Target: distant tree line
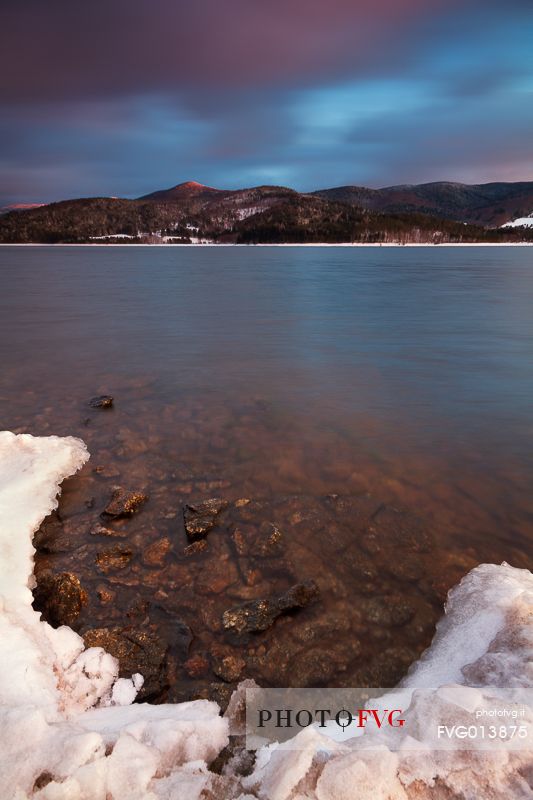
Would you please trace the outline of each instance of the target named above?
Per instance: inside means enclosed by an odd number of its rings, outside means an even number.
[[[217,242],[256,243],[329,243],[350,242],[373,243],[427,243],[510,242],[533,241],[533,230],[521,228],[490,229],[416,213],[383,213],[365,210],[360,207],[274,187],[236,193],[206,202],[192,197],[173,202],[95,198],[66,201],[23,211],[13,211],[0,216],[0,243],[84,243],[102,240],[124,243],[161,241],[163,237],[173,242],[188,243],[192,238]]]

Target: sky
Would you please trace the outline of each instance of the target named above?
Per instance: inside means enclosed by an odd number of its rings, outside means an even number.
[[[525,0],[243,0],[0,0],[0,205],[99,195],[131,197],[191,180],[226,189],[265,184],[286,185],[304,191],[349,184],[377,186],[442,180],[473,182],[533,180],[533,2]]]

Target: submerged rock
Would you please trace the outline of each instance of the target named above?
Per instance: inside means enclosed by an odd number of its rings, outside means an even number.
[[[249,525],[241,525],[235,528],[232,537],[237,553],[241,556],[265,558],[271,556],[279,556],[283,551],[283,535],[279,529],[273,524],[269,522],[262,522],[259,528]]]
[[[214,652],[212,668],[214,674],[225,682],[230,683],[235,683],[239,680],[246,665],[244,659],[232,654]]]
[[[185,556],[191,556],[197,553],[203,552],[207,549],[208,545],[207,541],[204,538],[199,540],[195,541],[185,547],[183,551]]]
[[[228,506],[228,502],[220,498],[211,498],[200,503],[192,505],[186,504],[183,511],[185,527],[188,538],[193,541],[205,537],[210,530],[214,527],[217,516]]]
[[[166,664],[168,645],[156,632],[116,626],[108,628],[94,628],[85,632],[83,636],[86,647],[101,647],[119,660],[119,676],[129,678],[132,674],[139,673],[144,677],[144,684],[137,697],[138,701],[150,698],[156,698],[162,694],[168,686],[168,681],[166,675]]]
[[[300,652],[290,664],[290,676],[292,685],[299,687],[326,686],[334,679],[339,667],[339,665],[332,656],[331,652],[316,647]]]
[[[98,552],[96,558],[96,563],[101,572],[106,573],[124,568],[131,560],[133,556],[133,552],[130,548],[120,545],[116,545],[103,551]]]
[[[97,595],[100,603],[104,604],[108,604],[114,601],[116,596],[116,593],[103,584],[102,584],[97,587]]]
[[[359,607],[366,622],[371,625],[379,628],[401,626],[410,621],[415,616],[415,608],[400,596],[389,596],[385,597],[362,598],[359,602]]]
[[[252,501],[248,498],[240,498],[236,500],[235,499],[234,506],[237,508],[241,508],[249,504]]]
[[[154,542],[145,549],[142,556],[142,560],[145,565],[153,567],[162,566],[165,562],[166,555],[167,555],[171,548],[171,543],[169,538],[163,537]]]
[[[168,633],[169,641],[172,646],[174,652],[182,663],[188,656],[189,648],[193,638],[193,635],[191,630],[187,624],[180,620],[173,620],[168,627]]]
[[[293,586],[283,594],[278,597],[261,599],[248,602],[223,612],[222,622],[225,629],[234,631],[240,634],[244,633],[259,632],[265,630],[271,626],[277,617],[286,612],[307,606],[307,605],[319,597],[319,589],[316,583],[311,580]]]
[[[78,577],[71,573],[64,573],[56,575],[46,572],[37,576],[37,584],[34,590],[34,605],[36,609],[42,612],[47,620],[55,627],[63,625],[72,626],[78,618],[82,608],[87,602],[87,593],[83,588]]]
[[[195,489],[200,492],[209,492],[227,488],[231,487],[231,483],[227,480],[218,479],[214,480],[199,481],[195,484]]]
[[[324,641],[333,634],[337,634],[336,639],[341,641],[349,638],[352,648],[352,650],[357,641],[352,635],[348,637],[347,635],[350,630],[350,620],[346,613],[338,611],[330,611],[322,618],[317,620],[313,620],[297,627],[293,632],[293,636],[295,640],[304,644],[319,643]]]
[[[404,510],[393,506],[381,505],[372,516],[367,530],[361,539],[361,543],[366,552],[373,556],[384,554],[388,557],[394,554],[394,559],[390,558],[389,563],[401,560],[405,554],[421,554],[430,552],[434,543],[434,537],[424,526],[421,519],[415,515]]]
[[[53,512],[50,516],[45,519],[36,533],[33,540],[34,545],[38,551],[52,554],[53,553],[69,552],[72,548],[72,543],[71,538],[65,530],[64,525],[57,512]]]
[[[97,522],[89,529],[89,534],[95,536],[118,537],[124,537],[128,535],[126,530],[118,528],[109,528],[105,526],[98,522]]]
[[[197,678],[205,676],[209,669],[209,662],[206,657],[200,654],[196,654],[186,661],[183,666],[188,676],[192,678]]]
[[[114,402],[114,398],[109,395],[100,395],[92,398],[89,402],[90,407],[95,408],[107,409],[112,407]]]
[[[224,682],[211,682],[204,690],[198,693],[198,696],[205,696],[208,700],[213,701],[219,705],[220,709],[224,712],[228,706],[235,687]],[[221,797],[225,797],[223,794]]]
[[[403,647],[389,647],[371,659],[369,663],[358,666],[348,677],[348,683],[355,687],[385,687],[390,688],[396,685],[405,675],[410,664],[416,659],[418,651]]]
[[[93,473],[103,476],[107,478],[115,478],[119,476],[120,472],[118,468],[113,465],[107,464],[103,465],[101,464],[93,467]]]
[[[115,487],[111,499],[102,513],[103,517],[117,518],[130,516],[137,512],[141,506],[148,500],[148,496],[141,492],[130,491],[120,487]]]

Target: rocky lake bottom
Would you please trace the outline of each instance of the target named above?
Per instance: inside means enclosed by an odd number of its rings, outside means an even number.
[[[32,390],[22,393],[9,417],[9,429],[24,433],[30,426],[34,435],[69,434],[84,439],[92,456],[80,474],[65,482],[58,510],[48,517],[36,535],[35,606],[52,625],[67,624],[83,636],[87,645],[100,645],[119,658],[124,677],[140,671],[146,681],[138,699],[154,702],[177,701],[205,697],[225,704],[239,681],[251,677],[261,686],[394,686],[431,641],[448,589],[479,562],[511,560],[514,566],[528,566],[527,550],[482,534],[491,515],[461,487],[431,478],[431,494],[421,477],[431,475],[431,465],[378,464],[343,433],[298,427],[260,398],[242,399],[224,407],[193,395],[155,409],[151,379],[117,382],[113,399],[69,397],[32,415],[40,396]],[[468,539],[462,533],[458,519],[470,519]]]

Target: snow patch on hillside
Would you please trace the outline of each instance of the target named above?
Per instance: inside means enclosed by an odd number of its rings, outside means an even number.
[[[533,227],[533,214],[525,217],[518,218],[509,222],[508,222],[501,226],[502,228],[525,227]]]
[[[136,236],[120,233],[111,233],[104,235],[98,236],[94,236],[88,237],[92,240],[97,240],[118,239],[133,239],[137,238]]]
[[[259,213],[261,213],[267,210],[267,206],[263,205],[257,205],[249,207],[242,207],[237,209],[236,212],[237,219],[241,221],[246,219]]]

